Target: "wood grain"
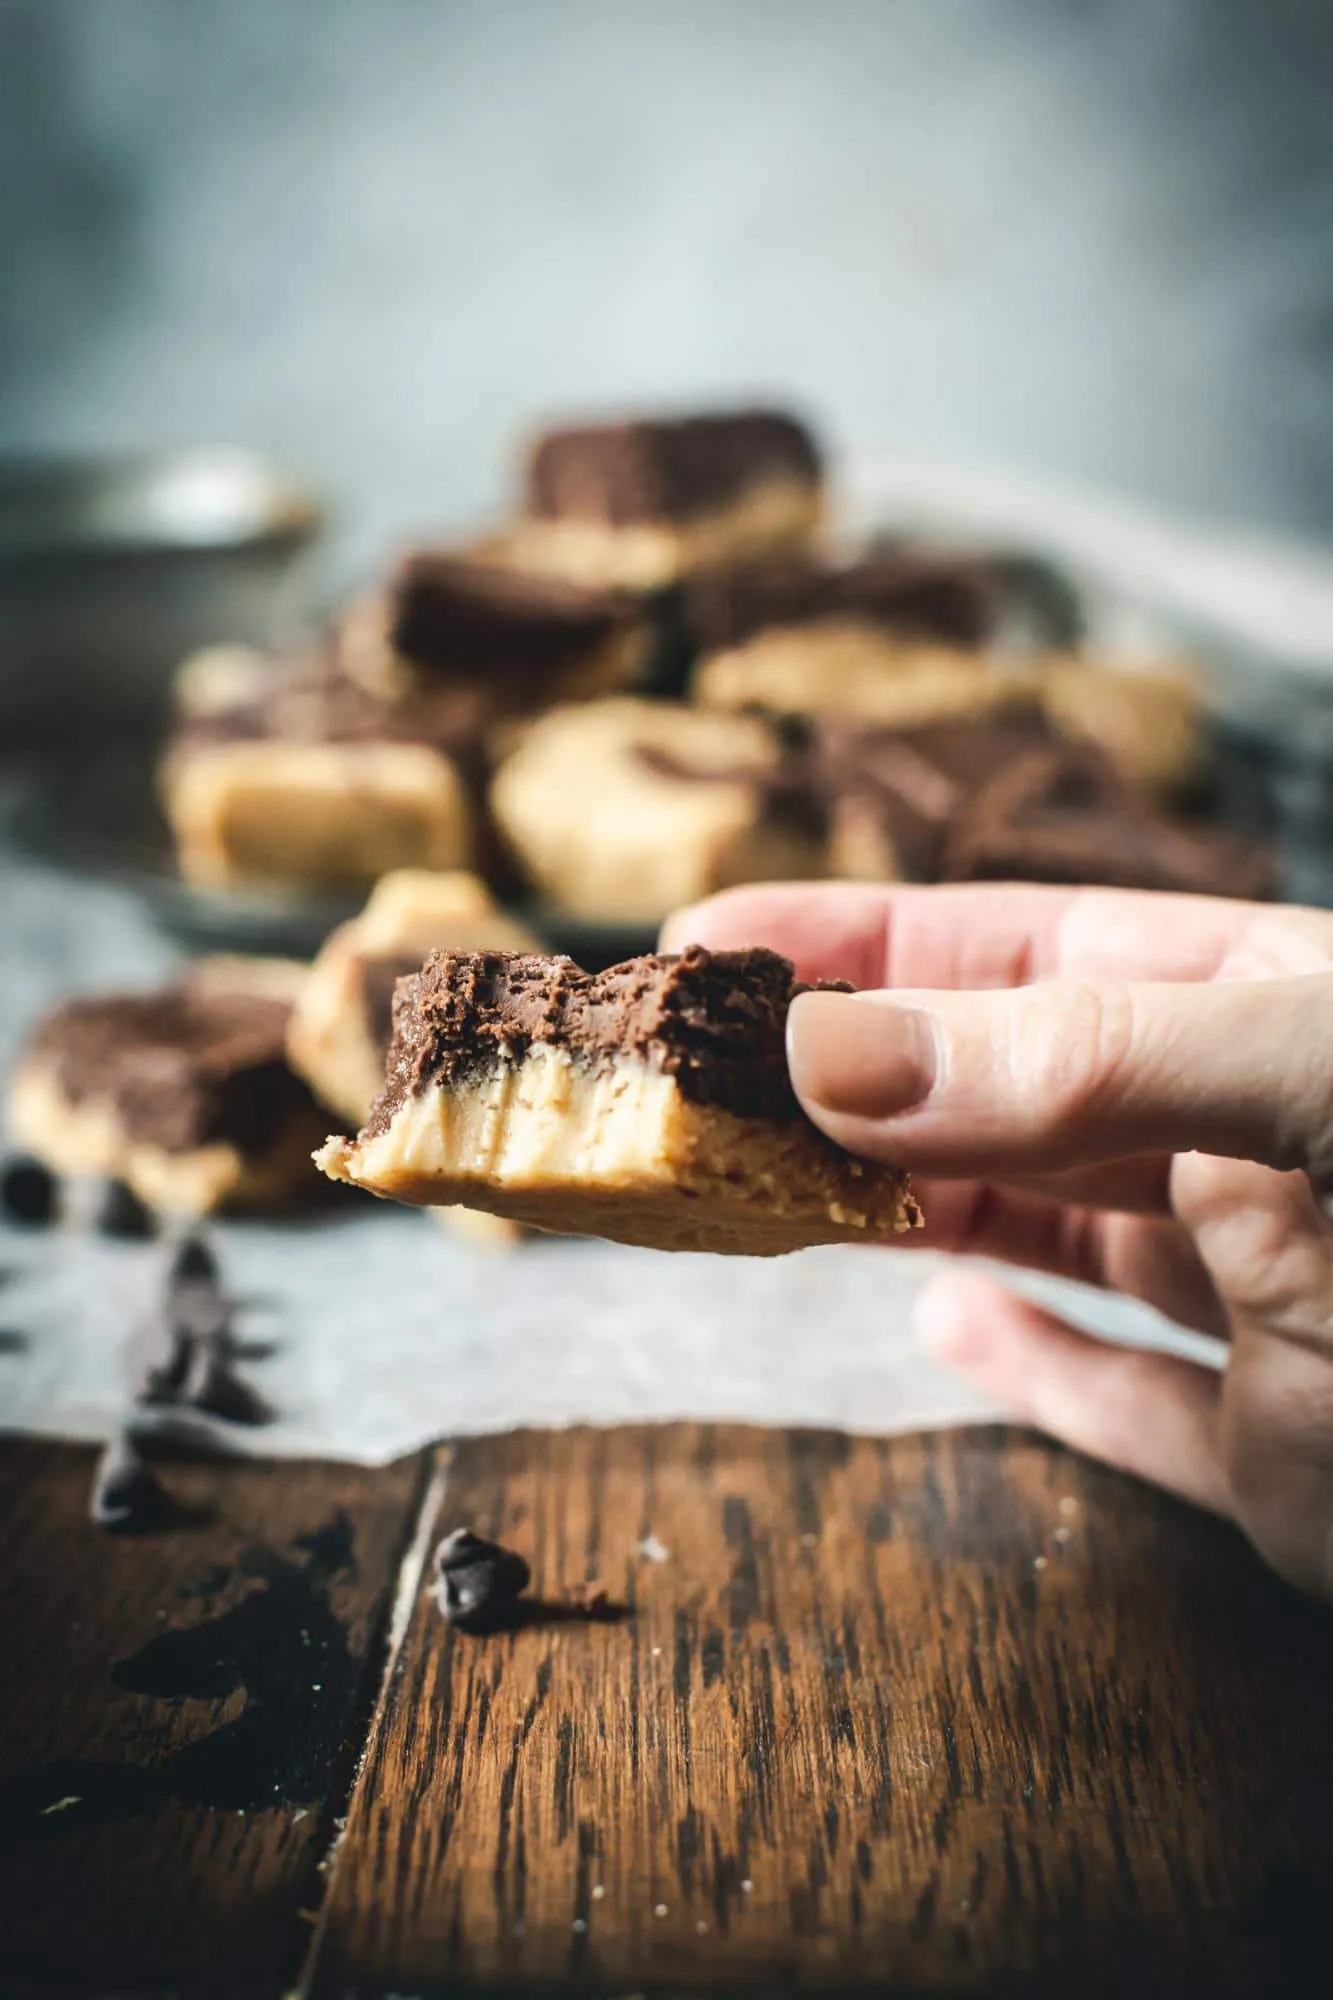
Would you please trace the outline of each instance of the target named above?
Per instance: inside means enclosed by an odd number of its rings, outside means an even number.
[[[623,1625],[549,1624],[480,1639],[448,1630],[422,1595],[374,1724],[304,1979],[318,1993],[459,1988],[697,1991],[797,1987],[939,1993],[1264,1993],[1319,1990],[1327,1930],[1323,1886],[1333,1862],[1333,1621],[1276,1583],[1226,1528],[1034,1440],[993,1432],[893,1441],[681,1427],[479,1440],[457,1450],[440,1528],[469,1524],[529,1554],[541,1594],[597,1577],[631,1607]],[[635,1553],[650,1533],[670,1550],[661,1564]]]
[[[379,1681],[379,1645],[387,1599],[418,1502],[420,1461],[377,1472],[281,1464],[175,1469],[167,1476],[173,1495],[198,1514],[192,1526],[137,1540],[92,1530],[85,1517],[94,1455],[85,1449],[10,1439],[0,1454],[0,1657],[6,1699],[0,1709],[0,1986],[5,1992],[278,1991],[299,1965],[324,1882],[319,1864],[331,1841]]]

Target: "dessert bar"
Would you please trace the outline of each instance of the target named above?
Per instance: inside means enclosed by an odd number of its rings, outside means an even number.
[[[754,411],[590,425],[548,431],[534,442],[526,469],[523,516],[508,538],[512,554],[521,565],[586,581],[651,591],[708,566],[808,543],[823,519],[823,467],[816,441],[798,420],[780,411]]]
[[[740,646],[764,630],[801,628],[834,620],[858,622],[906,638],[973,649],[997,637],[1004,608],[1004,595],[995,566],[979,558],[937,555],[902,550],[871,554],[841,562],[807,557],[735,565],[701,574],[686,587],[681,617],[699,651],[706,653]]]
[[[357,1140],[331,1139],[316,1158],[326,1173],[385,1197],[418,1204],[464,1203],[559,1233],[593,1234],[658,1248],[772,1255],[820,1242],[887,1240],[920,1220],[905,1174],[855,1158],[834,1145],[800,1112],[784,1060],[786,1015],[797,988],[790,962],[764,949],[715,953],[698,948],[630,960],[599,975],[587,975],[568,958],[439,952],[397,990],[385,1086]]]
[[[284,1047],[292,1001],[304,969],[278,962],[229,960],[199,963],[173,985],[155,992],[77,999],[59,1006],[39,1025],[10,1080],[9,1123],[13,1140],[59,1173],[122,1180],[150,1208],[189,1216],[224,1207],[264,1207],[316,1189],[307,1154],[327,1126],[327,1115],[289,1065]]]
[[[276,884],[299,887],[361,884],[404,864],[445,870],[467,865],[476,847],[474,793],[484,718],[471,690],[444,689],[387,703],[347,676],[332,648],[287,660],[271,662],[252,655],[247,669],[235,650],[186,663],[181,675],[177,719],[159,772],[162,795],[183,877],[199,888],[214,889]]]
[[[399,664],[399,683],[462,684],[480,689],[493,716],[527,712],[539,706],[606,693],[634,683],[648,650],[648,630],[639,603],[625,592],[584,586],[556,577],[531,574],[483,557],[425,551],[404,558],[390,582],[385,599],[387,658]]]
[[[772,781],[780,774],[782,747],[774,731],[759,717],[710,713],[664,702],[617,698],[552,711],[535,722],[496,774],[490,800],[495,821],[539,891],[566,911],[596,920],[655,923],[674,907],[740,881],[818,876],[825,872],[823,822]]]
[[[854,617],[838,617],[808,625],[767,627],[740,645],[706,656],[695,667],[693,697],[706,708],[728,711],[754,710],[777,716],[837,715],[871,725],[906,728],[945,718],[988,714],[1016,699],[1026,700],[1036,682],[1030,665],[911,634],[899,634]]]

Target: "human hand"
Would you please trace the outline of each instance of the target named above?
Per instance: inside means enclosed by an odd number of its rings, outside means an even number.
[[[669,919],[663,947],[767,945],[794,959],[801,979],[850,979],[862,992],[805,994],[791,1008],[788,1058],[798,1096],[813,1121],[851,1151],[912,1169],[927,1215],[921,1246],[986,1255],[1132,1293],[1183,1324],[1230,1340],[1226,1369],[1102,1344],[974,1271],[945,1271],[921,1292],[916,1323],[927,1345],[1024,1420],[1095,1456],[1235,1520],[1273,1567],[1308,1592],[1333,1596],[1333,914],[1199,898],[999,885],[947,887],[800,884],[732,890]]]

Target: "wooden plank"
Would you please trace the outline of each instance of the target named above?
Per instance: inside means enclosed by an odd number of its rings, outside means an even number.
[[[309,1938],[308,1909],[322,1894],[321,1860],[331,1841],[378,1684],[384,1614],[421,1488],[421,1459],[378,1472],[289,1464],[178,1468],[167,1476],[173,1495],[198,1514],[192,1525],[142,1539],[106,1536],[85,1521],[93,1452],[17,1439],[0,1448],[0,1640],[5,1698],[0,1714],[0,1982],[6,1991],[277,1991],[293,1977]]]
[[[622,1625],[540,1624],[483,1639],[449,1631],[422,1593],[377,1718],[305,1976],[316,1993],[494,1988],[677,1992],[797,1987],[964,1993],[1282,1993],[1326,1933],[1322,1888],[1333,1862],[1333,1621],[1268,1576],[1232,1532],[1038,1441],[997,1431],[884,1442],[686,1427],[510,1436],[459,1448],[440,1527],[469,1524],[528,1553],[542,1594],[597,1577],[633,1611]],[[650,1533],[670,1551],[659,1564],[635,1552]]]

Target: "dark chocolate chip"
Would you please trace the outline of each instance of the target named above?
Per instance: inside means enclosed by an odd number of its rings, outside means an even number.
[[[9,1220],[32,1227],[47,1227],[56,1219],[59,1205],[59,1184],[52,1172],[39,1160],[26,1156],[18,1156],[5,1163],[0,1175],[0,1204]]]
[[[215,1350],[211,1357],[203,1383],[197,1395],[191,1399],[197,1408],[232,1423],[254,1426],[265,1425],[273,1420],[275,1412],[262,1396],[233,1371],[226,1357]]]
[[[202,1236],[194,1235],[183,1240],[175,1254],[167,1280],[166,1311],[169,1319],[176,1328],[206,1342],[223,1341],[229,1329],[232,1308],[220,1281],[217,1259],[209,1243]]]
[[[145,1404],[171,1404],[194,1399],[206,1374],[208,1362],[204,1346],[189,1330],[169,1324],[155,1325],[151,1329],[154,1348],[165,1357],[146,1371],[142,1387],[136,1395],[136,1401]]]
[[[462,1527],[442,1539],[432,1557],[437,1581],[436,1595],[442,1615],[449,1622],[480,1624],[506,1609],[527,1587],[532,1576],[525,1558]]]
[[[186,1236],[175,1253],[169,1283],[218,1284],[220,1276],[219,1267],[210,1245],[200,1236]]]
[[[128,1439],[122,1434],[107,1445],[100,1460],[90,1500],[90,1515],[94,1524],[115,1532],[141,1532],[172,1525],[178,1517],[178,1509]]]
[[[95,1228],[105,1235],[130,1240],[146,1240],[156,1235],[157,1223],[153,1213],[124,1181],[111,1180],[106,1185],[94,1219]]]

